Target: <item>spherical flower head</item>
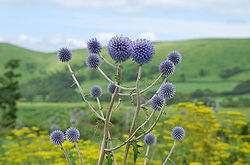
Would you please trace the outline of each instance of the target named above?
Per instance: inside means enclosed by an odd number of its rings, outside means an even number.
[[[182,60],[182,58],[181,54],[177,51],[173,51],[169,53],[168,56],[168,60],[169,60],[173,62],[175,66],[180,64]]]
[[[68,128],[66,132],[66,136],[67,138],[70,142],[74,142],[78,141],[80,137],[80,133],[78,129],[74,128]]]
[[[92,54],[99,54],[102,50],[102,46],[100,42],[95,38],[90,39],[87,43],[87,48],[89,53]]]
[[[101,58],[96,54],[91,54],[87,56],[86,61],[87,66],[92,69],[96,69],[99,65],[100,67],[101,62]]]
[[[112,59],[116,61],[123,62],[127,60],[131,55],[131,45],[132,41],[127,37],[120,37],[116,36],[111,39],[108,44],[108,51]]]
[[[96,98],[97,97],[101,97],[103,93],[102,88],[99,86],[95,85],[90,89],[90,93],[92,97]]]
[[[167,75],[167,76],[173,73],[174,73],[175,69],[175,66],[173,62],[169,60],[165,60],[167,61],[163,61],[159,66],[159,70],[163,75]]]
[[[144,139],[144,143],[147,145],[152,146],[156,144],[157,140],[156,136],[154,135],[156,134],[150,133],[146,135],[145,135]]]
[[[107,88],[109,93],[113,94],[115,92],[116,86],[111,83],[110,82]],[[114,83],[117,84],[117,82]]]
[[[180,141],[184,138],[185,134],[185,132],[183,128],[181,127],[174,127],[171,134],[172,138],[176,140]]]
[[[55,145],[61,145],[65,140],[65,138],[63,132],[59,130],[57,130],[53,131],[50,135],[50,141]]]
[[[139,64],[143,64],[147,63],[151,60],[154,53],[154,49],[153,45],[151,41],[146,39],[137,39],[136,41],[132,42],[132,51],[131,53],[133,60]]]
[[[163,84],[160,89],[159,91],[159,95],[165,99],[169,99],[173,98],[176,92],[176,88],[175,87],[172,83],[168,82],[164,84]]]
[[[151,99],[150,105],[153,110],[155,110],[160,111],[162,107],[164,102],[164,98],[163,98],[158,95],[154,95]]]
[[[72,53],[70,49],[66,48],[63,48],[59,49],[59,50],[57,54],[58,59],[62,62],[67,62],[71,60],[72,58]]]

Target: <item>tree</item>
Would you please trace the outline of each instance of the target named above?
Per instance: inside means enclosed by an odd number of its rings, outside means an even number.
[[[19,66],[19,60],[15,59],[12,59],[5,64],[5,69],[7,70],[0,78],[0,110],[2,111],[1,114],[1,125],[5,127],[10,126],[8,127],[13,127],[16,119],[17,105],[16,106],[17,101],[21,98],[21,94],[19,91],[19,81],[16,79],[22,75],[14,72]]]

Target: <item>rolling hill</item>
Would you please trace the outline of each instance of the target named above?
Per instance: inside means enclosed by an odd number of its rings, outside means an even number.
[[[173,50],[179,51],[183,57],[182,63],[177,67],[174,75],[170,77],[170,81],[175,83],[178,92],[187,93],[191,93],[198,89],[209,89],[216,92],[220,92],[232,90],[234,87],[242,81],[250,80],[250,39],[197,39],[195,40],[190,40],[166,42],[158,42],[154,43],[155,49],[155,53],[151,62],[143,67],[143,79],[142,86],[151,82],[159,75],[158,71],[158,67],[161,62],[166,59],[168,53]],[[4,73],[3,66],[8,60],[13,58],[21,60],[21,66],[18,72],[22,73],[21,83],[24,84],[35,78],[45,79],[49,77],[53,79],[53,74],[57,74],[57,72],[62,72],[70,76],[70,74],[65,72],[66,64],[59,62],[57,59],[56,53],[45,53],[32,51],[9,44],[4,43],[0,43],[0,74]],[[81,49],[77,50],[73,50],[73,58],[71,62],[74,69],[77,75],[82,77],[82,84],[88,89],[95,83],[105,88],[106,88],[107,82],[102,84],[99,80],[100,78],[97,72],[86,67],[85,63],[85,59],[88,54],[86,49]],[[123,78],[127,86],[135,86],[133,81],[136,77],[135,72],[138,67],[134,61],[128,60],[122,64],[123,68]],[[104,62],[101,66],[108,74],[113,74],[113,69],[109,68]],[[107,52],[106,48],[104,48],[102,55],[111,61]]]

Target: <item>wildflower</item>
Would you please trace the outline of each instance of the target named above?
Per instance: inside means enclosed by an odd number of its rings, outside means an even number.
[[[169,60],[173,62],[175,66],[180,64],[182,60],[182,58],[181,54],[177,51],[173,51],[169,53],[168,56],[168,60]]]
[[[169,60],[165,60],[167,61],[163,61],[159,66],[159,71],[163,74],[167,76],[173,73],[174,73],[175,69],[175,66],[173,62]]]
[[[108,44],[108,51],[110,55],[113,60],[121,62],[122,60],[123,62],[126,61],[131,55],[131,45],[132,41],[127,37],[120,37],[116,36],[111,39]]]
[[[150,104],[152,109],[155,110],[156,110],[160,111],[162,106],[163,106],[164,100],[163,98],[157,95],[154,95],[151,99],[151,100]]]
[[[102,46],[100,42],[95,38],[90,39],[87,43],[87,48],[89,53],[92,54],[99,54],[102,50]]]
[[[91,54],[87,56],[86,61],[87,66],[92,69],[96,69],[101,63],[101,59],[98,55],[94,54]]]
[[[62,48],[58,51],[57,55],[58,59],[62,62],[66,62],[70,61],[72,57],[72,53],[70,49],[66,48]]]
[[[115,92],[116,86],[111,83],[107,86],[107,88],[109,93],[113,94]],[[117,84],[117,82],[114,83]]]
[[[79,140],[80,136],[80,134],[79,130],[78,130],[75,128],[68,128],[66,132],[66,135],[67,139],[71,142],[77,142],[75,141]]]
[[[132,57],[135,62],[139,64],[143,64],[148,63],[151,59],[154,53],[154,49],[153,45],[151,41],[146,39],[138,39],[132,43]]]
[[[168,83],[163,84],[160,89],[159,94],[159,95],[165,99],[169,99],[173,98],[176,92],[175,86],[171,83],[167,82]]]
[[[63,132],[59,130],[56,130],[52,132],[50,136],[50,141],[55,145],[61,145],[65,140],[65,138]]]
[[[180,141],[184,138],[185,134],[185,132],[183,128],[181,127],[174,127],[171,134],[173,139]]]
[[[91,97],[92,95],[94,98],[99,97],[101,97],[103,93],[102,88],[100,86],[94,85],[90,90]]]
[[[152,146],[156,144],[157,140],[156,136],[152,133],[148,133],[150,134],[145,135],[144,139],[144,143],[147,145]]]

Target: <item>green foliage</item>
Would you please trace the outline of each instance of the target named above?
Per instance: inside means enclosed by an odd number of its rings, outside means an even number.
[[[5,126],[4,127],[8,126],[13,127],[16,119],[16,115],[17,107],[16,102],[21,98],[21,94],[19,91],[19,83],[17,80],[21,75],[14,72],[19,66],[19,60],[14,59],[9,61],[5,64],[5,68],[7,71],[5,72],[3,77],[0,77],[0,108],[2,111],[2,116],[1,125]]]
[[[139,151],[139,147],[143,147],[137,143],[139,142],[137,141],[133,141],[132,143],[131,141],[132,148],[133,146],[134,158],[134,164],[136,164],[137,159],[140,153]]]

